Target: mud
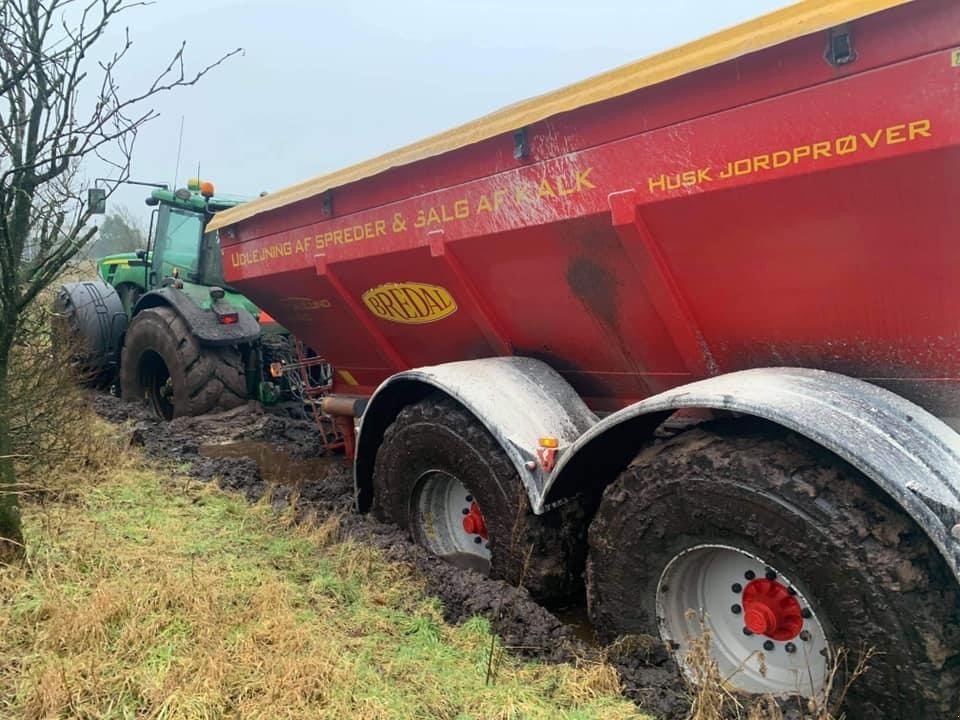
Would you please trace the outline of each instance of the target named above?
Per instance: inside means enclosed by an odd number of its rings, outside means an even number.
[[[625,694],[646,711],[666,720],[686,718],[690,700],[674,663],[652,638],[640,638],[601,649],[582,605],[551,611],[536,603],[525,590],[447,563],[412,543],[404,532],[371,516],[355,514],[351,468],[341,457],[326,457],[314,423],[273,414],[254,403],[223,413],[164,422],[155,419],[147,408],[126,403],[108,395],[94,394],[90,398],[97,413],[112,422],[149,456],[170,464],[171,469],[205,481],[216,480],[221,487],[244,493],[250,501],[259,500],[270,490],[272,502],[279,507],[296,501],[298,513],[316,515],[319,520],[335,514],[340,516],[343,535],[378,547],[387,559],[412,566],[423,576],[429,593],[441,599],[446,620],[456,624],[477,615],[487,618],[506,646],[524,657],[560,662],[583,658],[605,658],[619,670]]]

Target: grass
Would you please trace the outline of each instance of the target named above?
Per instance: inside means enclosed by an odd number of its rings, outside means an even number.
[[[439,718],[642,718],[634,707],[619,696],[617,674],[606,664],[552,665],[524,662],[501,654],[485,620],[477,618],[456,627],[444,623],[437,602],[426,596],[412,569],[383,561],[375,550],[340,538],[335,517],[320,525],[297,525],[263,505],[250,506],[240,497],[163,473],[135,458],[59,478],[60,491],[25,507],[28,560],[22,567],[0,568],[0,717],[5,718]],[[491,650],[499,657],[494,676],[487,682]]]

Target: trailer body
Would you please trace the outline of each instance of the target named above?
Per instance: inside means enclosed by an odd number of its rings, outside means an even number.
[[[817,367],[877,382],[947,418],[960,416],[960,334],[953,288],[960,252],[955,236],[960,207],[955,169],[960,158],[960,9],[950,2],[921,2],[859,19],[848,27],[856,61],[834,66],[824,59],[832,30],[818,32],[634,91],[577,108],[503,134],[334,187],[337,178],[306,183],[304,199],[274,207],[269,196],[221,216],[225,278],[330,357],[338,369],[338,387],[367,395],[397,370],[479,357],[517,355],[541,358],[556,369],[594,409],[613,410],[669,388],[721,372],[773,365]]]
[[[960,574],[960,334],[956,273],[960,262],[960,4],[946,0],[844,2],[813,0],[525,103],[363,164],[287,188],[221,214],[212,222],[221,234],[225,279],[329,359],[335,368],[335,392],[371,398],[362,421],[355,468],[359,505],[373,504],[375,466],[387,474],[397,433],[431,415],[424,399],[439,394],[453,402],[438,406],[462,425],[459,407],[483,424],[518,474],[535,513],[547,513],[594,485],[628,487],[644,461],[631,459],[664,420],[677,412],[708,411],[756,416],[808,438],[863,474],[925,534],[950,574],[947,606]],[[677,553],[659,577],[682,579],[731,562],[761,562],[753,551],[706,543]],[[591,528],[591,552],[600,558],[616,512],[602,504]],[[774,668],[739,687],[751,692],[787,692]],[[673,642],[671,613],[656,584],[656,615],[662,637]],[[444,511],[440,496],[421,489],[423,515]],[[752,615],[742,635],[781,636]],[[464,527],[481,528],[472,504],[463,508]],[[426,468],[417,487],[431,487],[434,470]],[[928,706],[944,708],[949,688]],[[887,712],[863,699],[858,707]],[[603,585],[599,559],[594,583]]]

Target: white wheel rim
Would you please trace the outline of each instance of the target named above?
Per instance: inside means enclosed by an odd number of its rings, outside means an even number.
[[[420,475],[413,498],[415,531],[424,545],[432,552],[459,565],[465,565],[484,573],[489,573],[490,550],[486,529],[474,527],[472,533],[467,526],[471,521],[465,518],[482,518],[477,502],[458,479],[442,470],[430,470]]]
[[[768,563],[748,552],[724,545],[700,545],[685,550],[670,561],[658,581],[656,603],[659,628],[662,638],[673,650],[680,665],[691,680],[698,680],[697,671],[685,660],[691,643],[706,631],[710,634],[710,651],[726,687],[750,694],[793,695],[821,697],[827,685],[831,652],[823,626],[813,605],[796,584]],[[751,625],[758,631],[745,634],[746,625]]]

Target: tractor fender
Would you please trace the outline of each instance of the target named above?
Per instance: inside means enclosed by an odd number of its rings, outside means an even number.
[[[588,430],[562,455],[544,487],[543,502],[535,513],[585,489],[585,484],[608,481],[631,460],[644,438],[650,438],[658,425],[674,411],[689,408],[723,410],[760,417],[783,426],[814,441],[856,467],[901,506],[914,519],[940,551],[955,577],[960,582],[960,435],[924,409],[887,390],[867,382],[831,372],[797,368],[760,368],[722,375],[669,390],[614,413]]]
[[[140,297],[133,310],[133,318],[144,309],[164,306],[172,308],[186,323],[190,331],[203,346],[224,346],[255,342],[260,337],[260,326],[255,317],[243,308],[231,306],[231,311],[238,313],[238,322],[230,324],[219,324],[213,311],[201,308],[197,303],[182,291],[172,286],[151,291]]]
[[[539,360],[517,357],[500,357],[448,363],[436,366],[415,368],[392,376],[382,383],[371,397],[361,419],[354,465],[354,476],[357,508],[362,512],[369,510],[373,499],[372,482],[376,454],[385,432],[403,407],[438,391],[457,401],[485,426],[501,446],[516,469],[533,503],[541,497],[547,475],[535,461],[539,437],[557,437],[561,446],[571,444],[598,420],[570,386],[557,372]]]

